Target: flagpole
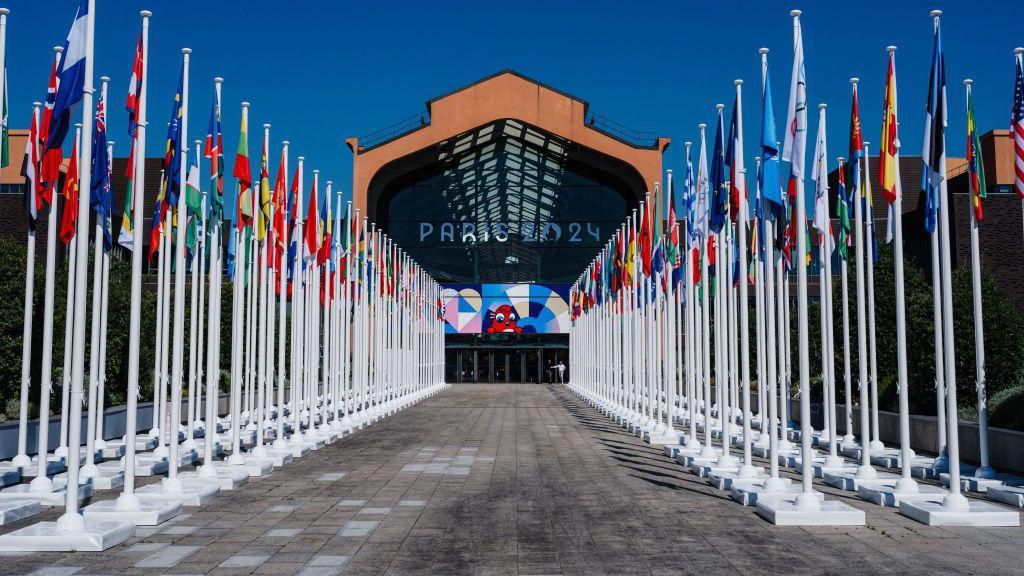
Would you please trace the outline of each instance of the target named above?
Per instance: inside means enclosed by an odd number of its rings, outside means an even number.
[[[747,227],[748,213],[745,175],[746,171],[742,167],[743,147],[742,80],[737,78],[734,82],[736,89],[737,127],[737,139],[733,162],[740,162],[740,168],[736,170],[739,179],[738,194],[738,213],[737,217],[739,264],[739,320],[740,336],[739,353],[742,396],[743,442],[743,462],[738,471],[738,477],[747,478],[755,476],[756,471],[752,463],[752,443],[750,397],[749,330],[749,304],[747,270]]]
[[[199,286],[202,282],[200,269],[199,241],[197,236],[191,263],[191,286],[189,312],[190,316],[189,327],[188,399],[186,422],[186,435],[184,446],[189,449],[194,449],[197,445],[194,438],[197,415],[197,404],[201,401],[197,396],[197,370],[198,310]],[[194,139],[194,151],[196,155],[196,164],[197,170],[199,165],[200,145],[200,139]],[[193,214],[192,220],[196,227],[198,236],[200,234],[198,230],[200,214]]]
[[[279,261],[279,309],[277,357],[278,368],[277,377],[277,407],[276,430],[274,445],[278,450],[288,450],[289,446],[285,434],[285,386],[287,373],[285,356],[287,343],[288,315],[287,309],[288,289],[287,269],[288,265],[287,258],[289,242],[288,235],[288,229],[287,198],[290,193],[287,185],[288,171],[288,151],[289,141],[285,140],[282,144],[282,154],[279,169],[283,174],[285,186],[285,195],[284,202],[285,212],[282,216],[281,236],[278,240],[281,244]]]
[[[25,297],[24,301],[22,347],[21,380],[18,437],[18,451],[12,460],[13,464],[25,470],[31,465],[31,460],[27,454],[27,444],[32,350],[35,255],[35,216],[31,215],[27,235],[26,256]],[[10,9],[0,8],[0,97],[6,97],[6,24]],[[30,202],[35,202],[35,189],[30,195]],[[48,260],[51,250],[47,250]],[[40,458],[45,463],[46,457]],[[30,209],[34,212],[34,205]]]
[[[303,436],[300,419],[300,390],[304,381],[302,369],[302,315],[304,307],[302,303],[303,287],[302,235],[298,232],[302,229],[302,209],[303,169],[304,157],[298,156],[298,182],[294,208],[295,214],[294,236],[296,244],[292,284],[291,363],[290,377],[289,381],[291,396],[292,438],[302,446],[305,442]]]
[[[103,238],[104,248],[101,253],[102,257],[102,290],[101,305],[99,363],[98,378],[97,421],[94,446],[98,452],[108,448],[104,438],[104,415],[106,372],[106,355],[109,302],[109,281],[110,255]],[[113,156],[114,140],[107,140],[107,187],[106,194],[111,194],[110,187],[111,168]],[[104,105],[106,108],[106,95],[108,78],[102,76]],[[104,227],[113,224],[108,214]],[[111,236],[111,243],[113,243],[112,230],[106,230],[107,234]]]
[[[178,477],[179,455],[179,443],[178,436],[180,424],[181,394],[183,379],[183,351],[184,331],[186,256],[185,236],[187,224],[186,180],[189,77],[189,64],[191,49],[182,48],[183,61],[181,107],[182,117],[180,130],[181,136],[178,143],[180,156],[179,189],[177,202],[176,263],[174,270],[174,282],[173,357],[171,371],[171,390],[170,421],[167,425],[170,445],[169,456],[168,476],[163,482],[164,491],[177,493],[183,491],[183,484]],[[168,182],[172,181],[169,174]]]
[[[128,386],[126,396],[126,424],[124,466],[124,483],[122,492],[116,500],[115,509],[120,512],[135,511],[141,509],[141,502],[134,492],[135,486],[137,414],[137,405],[139,390],[139,370],[141,338],[142,274],[143,243],[142,238],[145,224],[144,207],[145,153],[145,145],[147,98],[147,83],[149,20],[153,13],[144,9],[139,13],[142,19],[142,35],[143,71],[141,89],[139,95],[139,111],[134,147],[136,155],[132,180],[132,206],[133,231],[131,265],[132,272],[129,329]]]
[[[865,249],[866,290],[867,296],[868,344],[870,362],[871,424],[872,451],[877,452],[885,448],[879,436],[878,413],[877,351],[876,342],[874,267],[875,236],[872,206],[873,198],[870,194],[870,158],[869,147],[870,143],[865,141],[864,146],[864,214],[865,240],[868,244]]]
[[[981,274],[979,239],[980,225],[977,211],[974,206],[974,196],[984,194],[985,190],[974,189],[977,183],[970,175],[970,166],[968,166],[969,185],[968,210],[970,214],[973,312],[974,320],[976,383],[978,410],[978,424],[980,464],[973,477],[983,479],[994,478],[996,474],[990,464],[989,451],[987,399],[985,369],[985,342],[983,320]],[[965,87],[968,117],[972,118],[971,101],[973,80],[967,79],[963,81]],[[976,150],[974,160],[981,165],[980,150]],[[977,201],[981,202],[980,196]]]
[[[81,147],[81,161],[79,175],[79,188],[77,233],[75,241],[77,246],[76,251],[75,302],[73,324],[73,342],[71,390],[69,400],[69,448],[67,468],[66,510],[57,521],[57,527],[60,532],[82,533],[86,529],[84,518],[78,511],[80,448],[81,432],[80,427],[85,361],[86,307],[87,284],[89,205],[89,194],[82,193],[91,183],[92,146]],[[82,141],[91,143],[93,126],[93,78],[94,60],[95,0],[88,0],[86,17],[83,94],[82,99]]]
[[[897,482],[894,490],[899,493],[916,493],[919,489],[918,485],[911,475],[914,452],[911,447],[909,413],[909,389],[907,359],[906,313],[905,306],[903,229],[902,224],[902,191],[900,169],[900,140],[896,134],[893,158],[895,197],[892,203],[893,254],[894,258],[894,276],[895,282],[898,377],[900,432],[901,477]],[[898,118],[898,112],[895,81],[895,46],[888,46],[887,50],[893,70],[893,118]],[[882,142],[881,146],[887,146],[887,142]]]
[[[268,367],[268,292],[270,260],[268,255],[271,245],[269,232],[272,222],[268,213],[272,208],[272,201],[267,204],[267,212],[263,211],[262,195],[260,197],[260,216],[263,220],[262,225],[263,237],[262,246],[259,252],[260,256],[259,272],[256,276],[259,286],[259,309],[258,314],[259,330],[257,358],[257,404],[255,418],[250,418],[250,422],[255,422],[256,438],[252,454],[259,459],[269,456],[263,442],[266,432],[265,421],[267,417],[268,392],[266,388],[270,380],[267,373]],[[271,191],[262,189],[264,183],[262,177],[264,169],[269,170],[269,155],[270,123],[263,123],[263,152],[261,160],[261,193],[272,199]]]
[[[946,383],[946,416],[947,420],[950,493],[943,499],[943,506],[946,510],[965,511],[969,509],[967,499],[961,494],[960,475],[960,464],[956,391],[956,369],[954,343],[951,276],[952,272],[950,246],[949,208],[946,173],[946,158],[944,152],[940,158],[940,197],[938,202],[941,269],[946,273],[941,274],[943,349],[943,353]],[[937,31],[940,23],[941,10],[933,10],[931,14]],[[942,109],[940,121],[944,127],[946,122],[945,109]],[[941,88],[945,93],[945,84]]]
[[[37,430],[38,441],[37,456],[37,474],[29,484],[30,492],[47,493],[53,492],[53,483],[47,474],[49,458],[48,444],[50,393],[52,385],[53,319],[54,311],[55,273],[57,222],[57,209],[56,198],[52,195],[48,213],[44,311],[43,315],[42,372],[40,380],[39,423]],[[38,125],[42,103],[33,101],[33,122]],[[0,38],[6,32],[2,31],[6,8],[0,11]],[[31,178],[26,184],[35,190],[36,182]],[[38,176],[38,164],[31,169],[36,179]],[[36,141],[30,144],[34,149],[39,145]],[[5,41],[0,39],[0,46]]]
[[[65,309],[65,329],[64,346],[62,350],[63,361],[62,374],[61,438],[59,447],[55,450],[54,455],[65,458],[65,467],[68,453],[70,406],[71,372],[72,349],[74,306],[76,296],[74,288],[77,258],[77,244],[73,239],[67,244],[68,254],[68,266]],[[76,132],[75,141],[77,150],[80,140],[81,124],[77,122],[75,126]],[[74,207],[65,200],[63,204],[62,212]]]
[[[239,224],[242,224],[241,208],[241,180],[236,185],[236,193],[237,211],[234,224],[230,233],[234,235],[236,249],[234,274],[232,278],[232,321],[230,395],[230,412],[232,448],[231,454],[227,460],[228,464],[239,466],[245,464],[245,458],[241,452],[241,397],[244,373],[242,362],[242,324],[245,305],[243,288],[247,247],[239,230]],[[241,102],[242,126],[247,129],[249,102]]]
[[[205,387],[206,392],[203,463],[196,469],[197,477],[206,480],[216,479],[218,475],[214,463],[215,443],[218,439],[218,427],[220,379],[221,310],[222,298],[221,286],[223,275],[223,270],[221,262],[223,214],[214,208],[213,218],[211,230],[207,233],[204,223],[204,253],[207,239],[210,243],[210,251],[208,272],[209,292],[209,309],[207,323]],[[222,177],[219,157],[221,144],[219,130],[213,128],[218,132],[209,134],[211,170],[210,199],[215,198],[220,192],[219,181]],[[214,119],[219,123],[223,78],[214,77]],[[216,205],[211,202],[211,208],[223,202],[221,198]],[[202,309],[202,298],[199,305]],[[203,216],[205,219],[205,203]]]

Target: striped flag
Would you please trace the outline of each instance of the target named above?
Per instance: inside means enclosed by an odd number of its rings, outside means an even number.
[[[29,214],[29,225],[33,230],[38,214],[40,200],[38,192],[39,135],[36,114],[33,112],[29,137],[26,142],[25,159],[23,166],[23,174],[28,184],[25,188],[25,207]]]
[[[125,108],[128,113],[128,117],[129,137],[135,138],[137,131],[140,99],[143,77],[143,67],[144,57],[142,31],[140,32],[133,62],[132,73],[129,83],[129,89]]]
[[[239,230],[252,225],[254,216],[252,208],[251,188],[252,182],[248,154],[248,127],[247,114],[243,113],[241,122],[239,140],[233,171],[233,175],[238,181],[238,192],[236,225]]]
[[[980,138],[974,116],[972,90],[968,85],[967,94],[967,149],[966,156],[969,179],[969,184],[976,221],[981,222],[983,218],[982,200],[987,197],[987,193]]]
[[[1014,187],[1019,197],[1024,201],[1024,55],[1016,54],[1016,76],[1014,92],[1014,100],[1011,119],[1011,130],[1013,134],[1015,158],[1015,172]]]
[[[896,165],[898,149],[898,128],[896,98],[895,52],[890,52],[883,109],[883,118],[879,162],[879,180],[886,199],[891,205],[897,198],[898,191],[896,181]]]
[[[134,190],[135,139],[133,138],[126,169],[127,185],[125,201],[123,207],[121,227],[118,239],[118,244],[129,250],[133,250],[134,242],[134,218],[133,214],[134,204],[133,194]]]

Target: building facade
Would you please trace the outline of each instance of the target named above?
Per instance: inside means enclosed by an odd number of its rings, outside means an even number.
[[[544,382],[558,377],[553,367],[568,360],[568,288],[661,177],[663,153],[670,140],[626,128],[590,111],[588,102],[507,69],[427,102],[425,112],[367,136],[345,140],[354,154],[353,206],[383,229],[427,271],[444,284],[447,339],[446,374],[452,382]]]

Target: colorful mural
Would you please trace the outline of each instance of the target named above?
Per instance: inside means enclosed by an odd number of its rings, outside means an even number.
[[[568,301],[568,285],[556,284],[449,284],[444,286],[445,333],[456,334],[508,333],[542,334],[568,333],[570,327]]]

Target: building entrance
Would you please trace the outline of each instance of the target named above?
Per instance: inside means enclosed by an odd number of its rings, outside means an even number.
[[[479,335],[448,335],[446,339],[445,374],[447,383],[559,383],[557,366],[560,362],[568,367],[569,353],[567,335],[558,334],[552,335],[528,334],[524,335],[483,334]]]

